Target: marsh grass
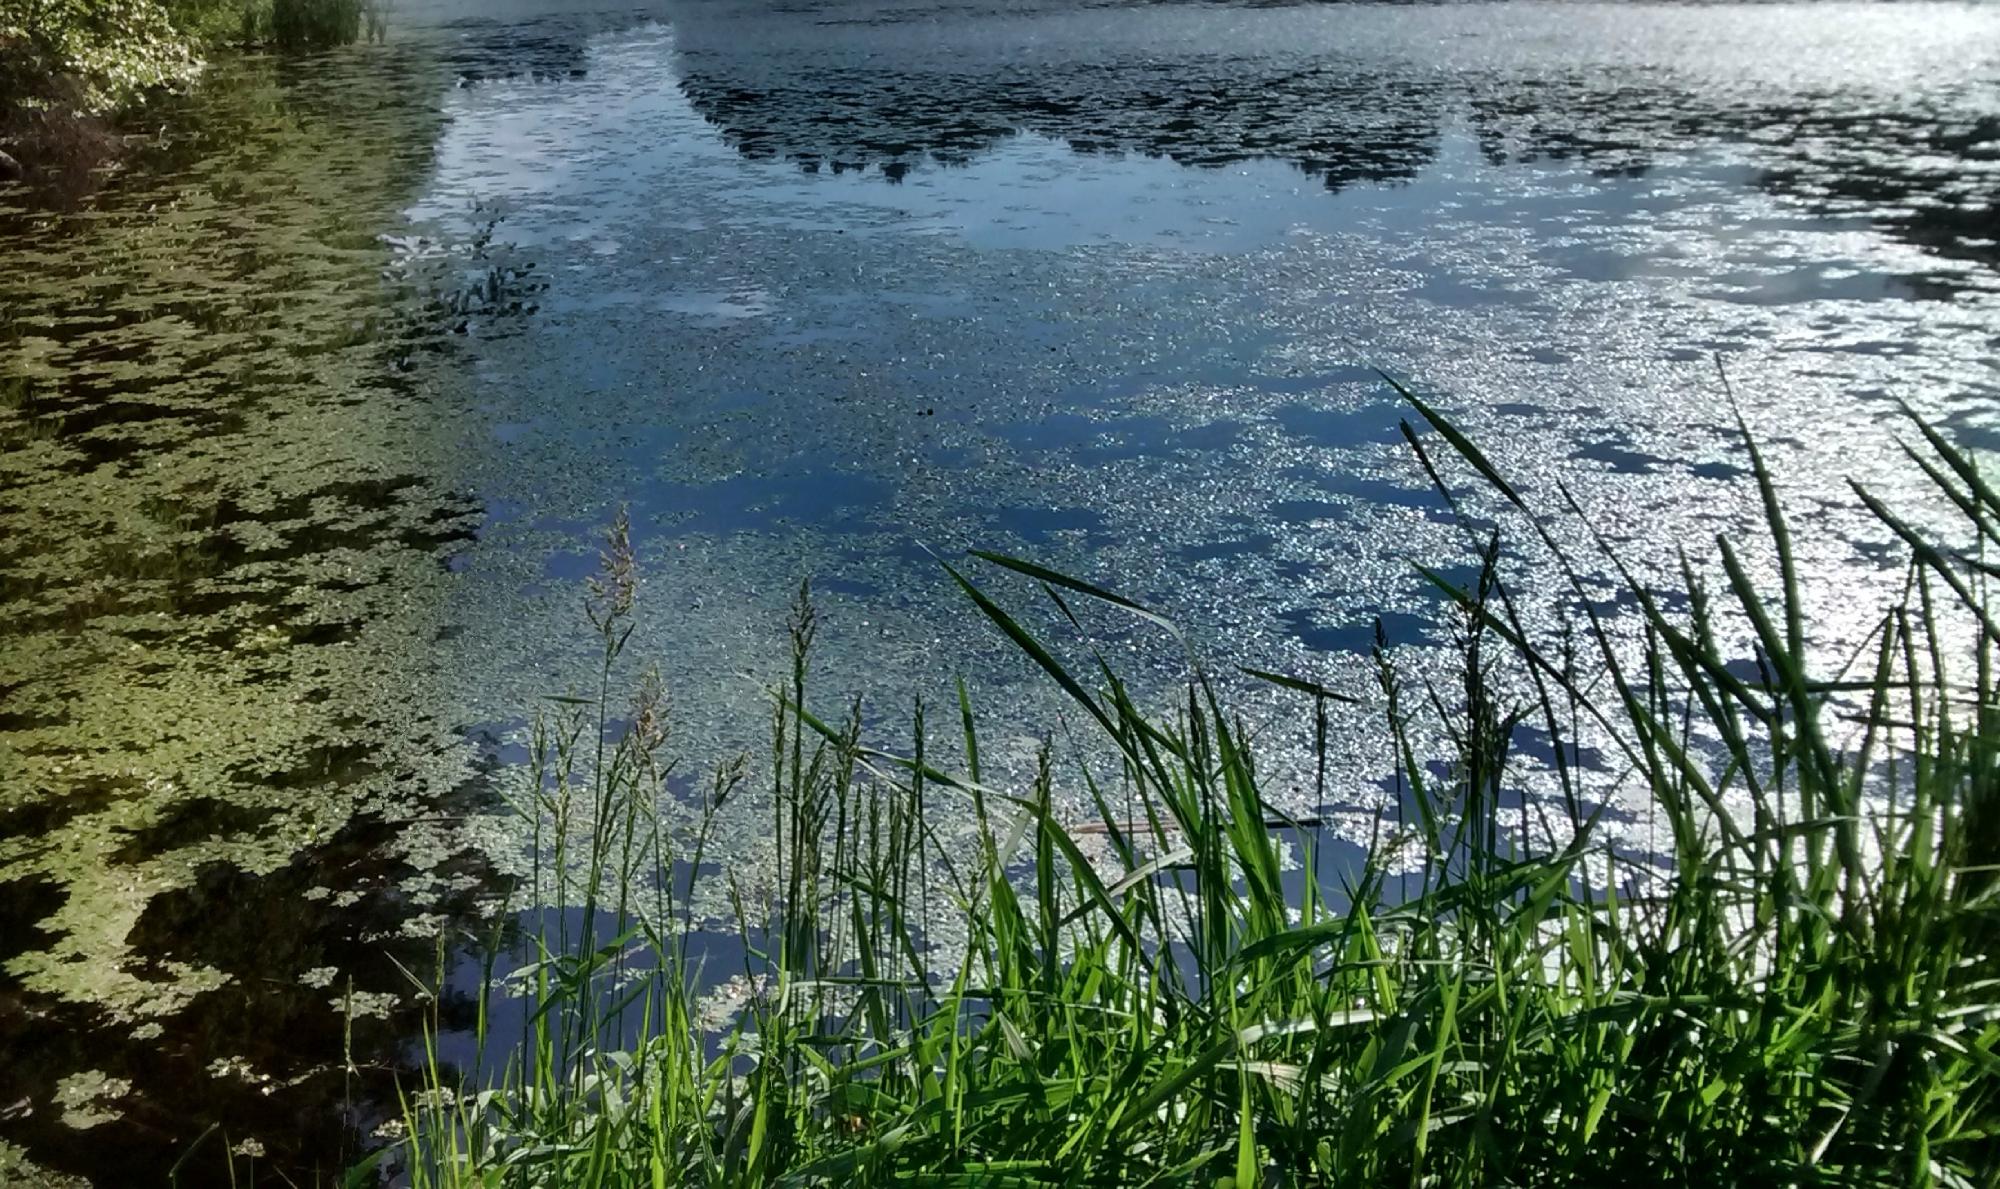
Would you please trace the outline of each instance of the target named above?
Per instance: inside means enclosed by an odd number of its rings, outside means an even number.
[[[368,0],[270,0],[270,38],[281,50],[292,51],[319,49],[351,44],[361,39],[365,26],[372,34],[379,20],[375,6]]]
[[[1781,583],[1766,593],[1727,540],[1713,591],[1686,562],[1672,606],[1609,553],[1579,559],[1455,426],[1405,392],[1432,432],[1405,434],[1455,508],[1444,465],[1469,470],[1554,559],[1539,577],[1576,595],[1570,646],[1530,631],[1502,571],[1500,538],[1465,522],[1484,561],[1469,587],[1447,583],[1461,678],[1449,691],[1409,679],[1378,646],[1376,688],[1341,692],[1272,673],[1322,719],[1328,699],[1366,698],[1380,708],[1409,814],[1377,819],[1370,858],[1337,887],[1286,876],[1291,859],[1315,873],[1314,839],[1261,794],[1255,746],[1199,667],[1174,714],[1144,713],[1107,663],[1074,669],[959,568],[946,567],[966,598],[1070,696],[1119,770],[1109,782],[1045,749],[1031,781],[988,783],[974,709],[962,689],[947,733],[919,705],[906,747],[865,745],[857,707],[823,718],[808,706],[814,617],[803,593],[791,622],[790,672],[774,696],[768,783],[777,893],[765,904],[733,888],[748,1000],[721,1028],[702,1023],[689,901],[701,868],[716,808],[743,788],[745,768],[729,764],[709,787],[699,828],[673,837],[651,813],[666,780],[657,692],[614,723],[610,674],[630,628],[629,550],[616,532],[591,612],[605,648],[599,692],[543,723],[521,812],[534,824],[536,866],[527,901],[587,904],[582,930],[542,929],[523,968],[489,975],[528,1004],[519,1037],[492,1038],[482,997],[479,1044],[506,1053],[496,1069],[452,1070],[431,1052],[425,1085],[407,1087],[405,1141],[377,1155],[415,1187],[753,1185],[1992,1185],[2000,1182],[1999,971],[1993,959],[1997,725],[1984,544],[2000,541],[2000,498],[1965,455],[1915,420],[1910,457],[1964,518],[1964,540],[1947,545],[1855,489],[1910,549],[1904,594],[1883,612],[1855,673],[1813,653],[1787,522],[1762,458],[1749,446]],[[1666,833],[1660,855],[1631,854],[1602,834],[1605,779],[1650,797]],[[1019,560],[984,553],[984,562],[1034,579],[1064,617],[1084,599],[1171,624],[1111,592]],[[1588,564],[1622,575],[1639,612],[1636,640],[1602,619],[1580,576]],[[1500,812],[1531,762],[1557,791],[1542,829]],[[1423,704],[1446,719],[1449,755],[1421,755],[1410,725]],[[1095,821],[1062,820],[1057,784],[1082,790]],[[1572,746],[1587,729],[1611,768],[1586,772]],[[947,844],[940,822],[971,817],[973,845]],[[1515,744],[1532,728],[1554,743],[1532,762]],[[1718,643],[1740,628],[1756,641],[1747,658]],[[1415,851],[1416,875],[1392,875],[1388,856]]]

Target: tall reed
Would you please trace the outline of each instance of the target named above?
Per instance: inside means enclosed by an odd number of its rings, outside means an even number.
[[[365,20],[371,32],[379,20],[375,5],[368,0],[271,0],[270,17],[271,38],[280,49],[291,51],[321,49],[352,44],[361,38]]]
[[[1468,587],[1426,570],[1449,597],[1461,679],[1452,691],[1417,683],[1379,646],[1373,691],[1337,691],[1273,673],[1323,725],[1327,700],[1366,697],[1379,707],[1408,814],[1377,819],[1371,856],[1336,887],[1317,880],[1316,833],[1276,810],[1260,789],[1256,744],[1198,667],[1173,714],[1147,714],[1104,659],[1075,669],[959,568],[946,567],[966,598],[1074,700],[1118,770],[1112,781],[1045,748],[1033,777],[1011,785],[985,773],[975,712],[961,685],[948,764],[920,705],[907,749],[864,745],[857,707],[829,720],[808,708],[814,620],[803,591],[792,621],[789,677],[775,693],[768,776],[778,896],[754,908],[735,895],[750,997],[720,1029],[700,1021],[689,899],[711,831],[715,810],[744,780],[740,764],[719,775],[690,837],[656,827],[657,738],[634,726],[598,757],[623,619],[603,617],[607,675],[593,706],[540,733],[526,813],[537,833],[536,901],[586,902],[581,936],[543,929],[532,961],[504,983],[528,996],[527,1025],[500,1069],[477,1079],[436,1062],[407,1101],[408,1140],[388,1156],[413,1186],[924,1185],[2000,1185],[2000,973],[1993,956],[1999,833],[1989,542],[2000,542],[2000,498],[1965,454],[1914,417],[1911,459],[1964,518],[1963,540],[1931,538],[1862,488],[1856,494],[1909,548],[1905,592],[1880,614],[1858,677],[1815,654],[1786,520],[1765,462],[1745,436],[1782,582],[1760,591],[1734,543],[1718,543],[1722,579],[1711,591],[1690,561],[1671,593],[1641,584],[1608,548],[1580,558],[1457,428],[1408,392],[1430,435],[1404,427],[1422,465],[1457,506],[1445,464],[1468,469],[1553,560],[1535,579],[1573,594],[1573,635],[1529,629],[1494,534]],[[1631,853],[1603,832],[1607,781],[1644,791],[1666,828],[1660,855]],[[984,562],[1032,578],[1065,614],[1079,597],[1165,622],[1112,592],[1021,560],[981,553]],[[1591,566],[1622,575],[1643,630],[1621,639],[1582,579]],[[1501,806],[1531,770],[1554,786],[1547,829],[1510,821]],[[1444,717],[1449,754],[1423,755],[1411,725],[1423,704]],[[1094,806],[1095,822],[1064,821],[1058,784]],[[976,821],[971,848],[945,844],[945,814]],[[1577,762],[1583,736],[1611,757],[1609,771]],[[1535,760],[1515,745],[1531,729],[1551,742]],[[1415,853],[1414,876],[1392,875],[1391,856]],[[1746,656],[1724,648],[1738,628],[1755,642]],[[608,937],[592,928],[611,896]]]

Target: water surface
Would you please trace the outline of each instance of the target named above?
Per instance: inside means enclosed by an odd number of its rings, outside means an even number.
[[[401,1025],[365,1029],[353,1076],[341,1058],[343,1002],[389,1009],[442,921],[463,920],[519,849],[493,794],[539,697],[584,680],[591,648],[578,602],[614,508],[629,502],[644,581],[632,654],[666,673],[690,764],[759,739],[785,604],[807,576],[827,617],[818,669],[829,700],[866,693],[887,741],[915,695],[939,699],[965,673],[1003,762],[1064,727],[1060,700],[953,593],[935,562],[972,544],[1033,557],[1140,597],[1185,624],[1201,651],[1365,691],[1375,616],[1416,673],[1446,636],[1411,560],[1462,562],[1466,542],[1407,454],[1380,366],[1439,396],[1527,488],[1568,481],[1597,526],[1645,569],[1755,521],[1717,356],[1799,512],[1816,622],[1829,643],[1857,640],[1884,589],[1881,533],[1852,511],[1846,475],[1907,496],[1890,427],[1907,399],[1976,448],[1991,445],[2000,368],[2000,11],[1969,5],[756,4],[703,0],[638,7],[433,5],[400,12],[390,42],[305,61],[226,64],[126,171],[73,211],[46,212],[15,193],[0,218],[0,633],[0,1134],[48,1165],[123,1184],[222,1120],[297,1169],[365,1144]],[[1334,821],[1366,822],[1386,759],[1372,708],[1336,720]],[[1289,808],[1313,808],[1302,717],[1279,691],[1242,688]],[[1104,618],[1098,639],[1147,692],[1169,689],[1185,661],[1152,633]],[[763,834],[748,823],[720,844],[724,862],[755,880]]]

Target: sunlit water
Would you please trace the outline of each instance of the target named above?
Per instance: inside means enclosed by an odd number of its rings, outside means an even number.
[[[643,577],[631,658],[664,671],[689,766],[758,743],[787,601],[808,576],[825,617],[817,672],[829,707],[863,693],[883,744],[901,741],[913,697],[944,703],[963,673],[1001,762],[1064,730],[1062,700],[974,613],[937,564],[974,545],[1030,557],[1139,598],[1183,625],[1199,653],[1367,692],[1375,616],[1413,672],[1438,664],[1439,613],[1411,562],[1464,563],[1466,543],[1408,455],[1381,367],[1436,395],[1526,489],[1568,481],[1596,526],[1644,571],[1756,521],[1717,358],[1786,485],[1822,638],[1852,644],[1894,578],[1844,478],[1912,499],[1891,431],[1906,399],[1977,449],[1992,443],[2000,351],[2000,10],[1961,5],[791,6],[706,2],[607,12],[424,8],[399,13],[390,42],[307,62],[226,65],[159,145],[70,214],[4,199],[0,411],[0,1051],[0,1135],[108,1184],[182,1150],[214,1119],[297,1162],[338,1160],[399,1059],[396,1024],[361,1030],[363,1077],[339,1073],[348,975],[364,1008],[386,1007],[430,956],[425,938],[519,850],[494,797],[539,698],[587,681],[591,647],[579,600],[615,507],[629,503]],[[1336,717],[1331,819],[1363,823],[1384,794],[1378,707]],[[1301,750],[1310,724],[1285,694],[1246,683],[1232,695],[1273,746],[1272,786],[1292,810],[1316,808]],[[1099,616],[1098,640],[1149,697],[1170,690],[1185,661],[1155,629]],[[755,880],[763,834],[747,824],[722,842],[723,862]],[[1057,628],[1027,584],[976,570],[1038,627]]]

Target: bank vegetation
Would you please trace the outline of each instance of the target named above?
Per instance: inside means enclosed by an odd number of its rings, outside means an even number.
[[[382,35],[384,17],[374,0],[7,0],[0,8],[0,182],[76,174],[116,159],[122,137],[151,98],[195,84],[209,55],[230,50],[269,48],[284,52],[306,52]]]
[[[1458,652],[1455,681],[1422,682],[1378,648],[1374,687],[1341,691],[1277,673],[1309,725],[1337,698],[1372,703],[1396,768],[1361,861],[1327,877],[1320,820],[1288,817],[1266,793],[1258,736],[1226,707],[1215,673],[1193,663],[1177,709],[1144,711],[1102,657],[1076,668],[960,565],[950,568],[964,598],[1068,695],[1095,743],[1051,742],[1029,779],[993,773],[975,706],[921,710],[898,745],[867,741],[860,709],[817,706],[809,679],[814,617],[803,599],[792,620],[790,676],[775,691],[766,788],[746,792],[733,766],[696,791],[709,811],[732,796],[769,796],[772,893],[759,900],[708,861],[709,825],[675,832],[653,819],[666,781],[664,710],[651,684],[628,711],[607,681],[633,612],[629,554],[615,533],[592,614],[605,645],[605,686],[542,724],[518,807],[535,832],[534,873],[516,902],[583,905],[495,948],[476,1016],[482,1068],[456,1068],[433,1049],[425,1082],[407,1087],[400,1139],[371,1162],[417,1187],[750,1185],[1107,1186],[1991,1186],[2000,1180],[2000,965],[1993,960],[2000,847],[2000,709],[1987,551],[2000,543],[2000,496],[1970,458],[1918,420],[1907,423],[1911,462],[1962,517],[1962,534],[1935,536],[1858,486],[1854,494],[1905,547],[1905,583],[1859,654],[1828,656],[1813,645],[1784,509],[1752,445],[1777,580],[1760,585],[1737,542],[1664,585],[1639,581],[1607,546],[1579,557],[1550,526],[1575,505],[1533,506],[1440,414],[1413,399],[1417,457],[1463,516],[1478,568],[1464,585],[1435,573]],[[1172,624],[1107,590],[1017,559],[984,554],[976,564],[1033,578],[1068,623],[1085,602],[1131,613],[1176,640]],[[735,940],[719,971],[690,905],[696,881],[732,880]],[[1551,583],[1570,595],[1568,623],[1536,626],[1521,608],[1523,582]],[[1611,785],[1653,819],[1653,833],[1611,832]],[[1523,534],[1550,562],[1529,576],[1509,574],[1507,533]],[[1442,719],[1447,748],[1429,755],[1411,727],[1420,715]],[[1610,601],[1587,573],[1621,576]]]

